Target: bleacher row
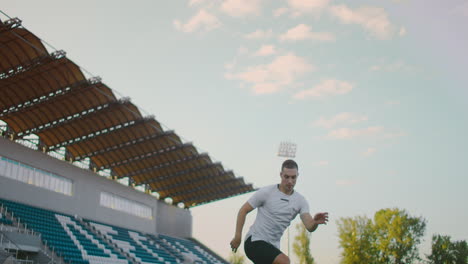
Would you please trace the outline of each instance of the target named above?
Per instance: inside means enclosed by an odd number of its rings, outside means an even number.
[[[163,235],[144,234],[138,231],[128,229],[86,219],[81,220],[76,217],[11,201],[0,199],[0,205],[6,208],[9,212],[13,212],[15,218],[30,229],[41,234],[41,239],[50,249],[54,251],[68,263],[85,264],[127,264],[136,263],[147,264],[151,263],[162,264],[172,264],[181,263],[190,258],[194,263],[209,264],[221,264],[225,263],[220,260],[205,250],[195,242],[191,240]],[[11,220],[1,215],[0,224],[12,224]]]

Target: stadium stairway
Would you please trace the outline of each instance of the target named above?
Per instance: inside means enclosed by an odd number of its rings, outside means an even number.
[[[121,248],[140,263],[145,264],[153,263],[160,264],[174,264],[181,262],[173,256],[158,244],[150,240],[140,232],[123,228],[96,222],[85,220],[87,222],[101,234]]]
[[[196,239],[192,237],[193,238],[187,238],[187,239],[206,252],[206,254],[210,255],[215,259],[220,262],[224,264],[229,264],[231,263],[227,261],[222,258],[221,258],[213,251],[202,243]]]
[[[181,251],[165,242],[154,235],[150,234],[146,236],[150,239],[170,253],[172,255],[181,262],[183,262],[184,258],[184,256],[180,253],[182,253]]]
[[[126,252],[111,240],[109,239],[103,234],[88,222],[79,217],[75,218],[85,227],[96,236],[101,238],[103,242],[104,241],[117,252],[118,252],[127,259],[129,263],[136,264],[138,264],[138,261],[129,254]]]
[[[73,241],[75,245],[79,248],[82,253],[82,257],[87,260],[92,264],[97,263],[95,264],[106,263],[126,264],[129,262],[122,256],[121,256],[114,250],[108,246],[106,244],[100,237],[96,236],[92,233],[84,229],[83,226],[68,216],[56,214],[56,217],[59,221],[66,232]]]
[[[167,244],[171,248],[175,251],[184,256],[188,254],[195,255],[196,263],[209,264],[225,264],[225,262],[220,260],[201,247],[195,242],[190,240],[181,238],[177,238],[161,234],[158,237],[162,242]]]

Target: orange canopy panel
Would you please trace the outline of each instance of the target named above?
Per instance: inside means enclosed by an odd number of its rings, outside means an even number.
[[[115,179],[128,178],[132,184],[145,186],[148,191],[157,192],[161,200],[170,196],[175,203],[183,203],[186,208],[253,191],[252,185],[244,182],[243,178],[236,177],[232,171],[226,171],[221,163],[213,161],[207,153],[199,153],[196,147],[189,143],[184,143],[174,131],[165,131],[157,120],[151,116],[143,116],[138,108],[127,98],[117,98],[112,89],[96,78],[86,79],[80,67],[66,57],[65,53],[60,51],[48,52],[40,39],[16,22],[0,22],[0,120],[6,123],[6,129],[2,130],[2,135],[14,140],[36,135],[39,139],[38,150],[47,152],[65,150],[65,159],[73,161],[89,161],[92,171],[108,170]]]

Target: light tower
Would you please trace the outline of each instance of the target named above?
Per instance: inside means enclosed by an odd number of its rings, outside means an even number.
[[[297,144],[290,142],[284,141],[280,143],[278,151],[278,154],[276,154],[280,157],[293,158],[296,156],[297,147]]]
[[[287,141],[282,141],[284,142],[280,142],[280,143],[277,155],[279,157],[283,157],[288,159],[293,158],[295,158],[297,149],[297,144]],[[290,256],[290,228],[289,226],[287,231],[288,237],[288,256]]]

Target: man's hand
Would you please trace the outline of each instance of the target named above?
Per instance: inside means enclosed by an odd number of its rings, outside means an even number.
[[[240,245],[241,241],[241,237],[235,236],[237,237],[234,237],[230,243],[232,251],[235,253]]]
[[[317,213],[313,218],[314,222],[317,224],[326,224],[328,221],[328,212],[325,212],[321,213]]]

